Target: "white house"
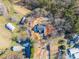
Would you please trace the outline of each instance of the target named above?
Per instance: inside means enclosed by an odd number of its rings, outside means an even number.
[[[79,49],[77,48],[70,48],[72,49],[68,49],[67,53],[68,53],[70,59],[79,59]]]
[[[6,23],[6,28],[12,31],[14,31],[15,27],[10,23],[8,23],[7,25]]]

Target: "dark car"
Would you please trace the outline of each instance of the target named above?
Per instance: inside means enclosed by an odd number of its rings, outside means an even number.
[[[22,18],[19,23],[20,25],[24,25],[24,24],[26,21],[26,17],[25,16],[23,17]]]

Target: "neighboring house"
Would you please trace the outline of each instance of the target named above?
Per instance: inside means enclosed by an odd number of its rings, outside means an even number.
[[[24,48],[25,50],[25,47],[19,46],[14,46],[10,48],[12,49],[10,50],[19,52],[22,51]]]
[[[79,44],[75,44],[74,46],[75,48],[79,48]]]
[[[79,49],[77,48],[71,48],[67,50],[67,52],[69,56],[70,59],[79,59]]]
[[[10,23],[6,24],[5,27],[9,30],[14,31],[15,29],[15,27]]]
[[[71,45],[75,45],[77,41],[78,43],[79,39],[79,35],[75,34],[72,38],[68,40],[68,43]]]
[[[23,17],[22,18],[19,23],[20,25],[24,25],[24,24],[26,21],[26,17],[25,16]]]

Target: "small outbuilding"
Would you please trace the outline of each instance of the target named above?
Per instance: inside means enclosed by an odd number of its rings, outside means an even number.
[[[5,27],[9,30],[14,31],[15,29],[15,27],[10,23],[6,24]]]
[[[19,46],[14,46],[10,48],[12,49],[10,50],[19,52],[22,51],[24,48],[25,50],[25,47]]]

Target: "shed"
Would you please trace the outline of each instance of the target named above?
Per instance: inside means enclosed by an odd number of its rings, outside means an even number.
[[[9,30],[14,31],[15,29],[15,27],[10,23],[6,24],[5,27]]]
[[[15,51],[19,51],[17,52],[24,50],[22,49],[26,49],[24,47],[20,46],[14,46],[10,48],[12,49],[10,50]]]

